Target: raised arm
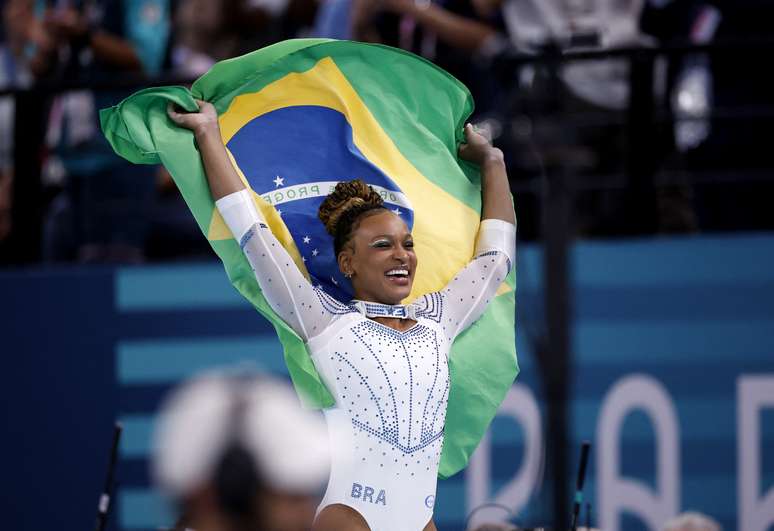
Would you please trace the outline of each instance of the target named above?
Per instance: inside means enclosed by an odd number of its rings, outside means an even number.
[[[482,180],[482,217],[473,258],[441,292],[442,302],[445,315],[443,325],[448,339],[452,340],[481,316],[514,265],[515,257],[516,221],[502,152],[495,148],[469,125],[465,127],[466,143],[460,147],[459,153],[462,158],[480,164]]]
[[[476,131],[471,124],[466,124],[465,129],[466,142],[459,147],[459,154],[461,158],[478,164],[481,168],[482,190],[482,210],[481,219],[499,219],[511,224],[516,225],[515,213],[513,207],[503,153],[500,149],[493,147],[487,139]]]
[[[221,139],[216,112],[210,103],[197,101],[200,111],[196,113],[179,112],[170,106],[167,113],[174,122],[193,131],[201,156],[213,199],[235,238],[239,243],[254,272],[265,298],[274,311],[304,340],[308,340],[322,332],[333,316],[337,303],[320,289],[313,288],[298,269],[290,256],[275,237],[254,205],[250,190],[246,188],[232,164]]]
[[[207,102],[196,100],[199,109],[198,113],[179,112],[170,104],[168,111],[170,118],[177,124],[192,131],[201,155],[213,200],[218,200],[232,193],[247,189],[232,165],[222,141],[219,129],[217,113],[212,105]]]

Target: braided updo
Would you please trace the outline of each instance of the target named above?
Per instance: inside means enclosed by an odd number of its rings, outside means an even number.
[[[384,209],[382,197],[370,186],[359,179],[348,181],[339,182],[334,189],[325,199],[319,207],[318,216],[324,225],[327,231],[334,239],[335,256],[338,256],[341,250],[351,237],[352,233],[356,228],[360,217],[366,212]]]

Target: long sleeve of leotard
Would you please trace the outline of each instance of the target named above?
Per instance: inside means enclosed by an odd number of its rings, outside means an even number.
[[[516,253],[516,226],[503,220],[495,219],[486,219],[481,222],[473,259],[454,277],[440,293],[442,300],[443,313],[442,322],[447,338],[451,341],[461,332],[477,320],[482,314],[513,266]]]
[[[216,201],[216,205],[235,238],[238,242],[251,266],[264,296],[271,307],[285,323],[289,325],[305,342],[322,332],[332,319],[333,314],[327,310],[322,301],[331,298],[321,290],[313,287],[299,270],[288,253],[275,237],[254,205],[249,191],[245,189],[226,196]],[[328,305],[335,304],[337,301],[329,300]]]

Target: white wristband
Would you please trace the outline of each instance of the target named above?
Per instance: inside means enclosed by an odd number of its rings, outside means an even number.
[[[505,254],[513,267],[515,263],[516,251],[516,225],[500,219],[483,219],[480,224],[475,251],[476,256],[489,251],[499,251]]]
[[[235,239],[239,241],[246,232],[255,224],[264,220],[256,208],[252,199],[250,190],[244,189],[237,192],[232,193],[217,200],[215,204]]]

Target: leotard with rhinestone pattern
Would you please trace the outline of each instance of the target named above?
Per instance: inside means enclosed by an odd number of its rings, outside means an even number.
[[[482,221],[475,258],[441,291],[424,295],[408,306],[389,306],[371,302],[362,304],[342,303],[309,283],[254,209],[248,193],[243,190],[216,202],[252,267],[264,295],[271,307],[306,343],[317,370],[336,401],[334,406],[324,411],[331,441],[332,464],[328,486],[319,510],[334,503],[350,506],[362,515],[372,531],[421,530],[432,517],[449,387],[448,356],[453,339],[479,317],[510,269],[515,249],[506,247],[510,234],[515,242],[515,226],[499,220]],[[412,317],[417,323],[402,333],[366,317],[382,314]]]

